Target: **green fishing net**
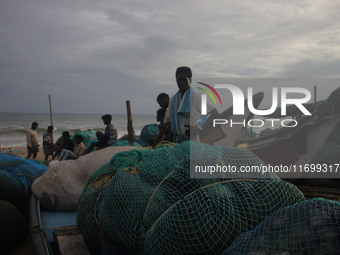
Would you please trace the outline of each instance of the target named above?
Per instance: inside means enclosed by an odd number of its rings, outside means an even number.
[[[212,254],[224,251],[238,235],[252,229],[264,219],[276,210],[304,200],[303,194],[293,185],[282,181],[273,174],[259,175],[261,174],[242,175],[242,179],[231,176],[223,176],[226,178],[190,178],[190,166],[191,162],[210,164],[257,165],[265,164],[249,151],[232,147],[224,147],[212,146],[197,142],[189,141],[176,145],[162,146],[153,150],[138,151],[134,150],[116,154],[108,164],[100,168],[89,180],[79,201],[78,212],[78,225],[90,250],[98,252],[103,244],[111,242],[124,246],[130,254],[208,254]]]
[[[333,201],[320,198],[302,202],[279,210],[268,217],[260,224],[256,228],[237,237],[230,247],[222,254],[225,255],[262,254],[299,254],[310,255],[314,254],[323,255],[327,255],[340,254],[340,203]]]

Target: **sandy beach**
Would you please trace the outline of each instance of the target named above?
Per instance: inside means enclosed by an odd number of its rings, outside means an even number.
[[[27,154],[27,148],[25,147],[7,147],[3,148],[3,146],[0,150],[1,153],[5,153],[21,157],[26,158]],[[44,153],[42,147],[40,147],[39,151],[36,158],[38,160],[44,161]]]

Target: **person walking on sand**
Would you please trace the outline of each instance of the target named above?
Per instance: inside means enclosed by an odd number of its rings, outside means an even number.
[[[37,122],[33,122],[30,129],[27,132],[27,155],[26,159],[29,159],[33,154],[33,159],[35,159],[39,150],[39,143],[38,136],[36,130],[38,128],[38,124]]]
[[[99,131],[95,133],[98,140],[98,142],[95,142],[91,144],[89,148],[85,151],[85,154],[89,153],[95,148],[93,147],[97,147],[97,150],[107,147],[111,145],[117,141],[117,130],[111,122],[112,121],[112,117],[110,114],[106,114],[102,116],[103,123],[106,125],[105,132],[105,133]]]
[[[53,157],[53,129],[55,129],[51,126],[48,126],[47,130],[43,135],[43,149],[45,157],[45,161],[47,161],[50,155]]]

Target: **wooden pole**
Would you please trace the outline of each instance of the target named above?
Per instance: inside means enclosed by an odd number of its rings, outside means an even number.
[[[52,108],[51,99],[51,95],[49,95],[49,102],[50,116],[51,126],[53,126],[53,121]]]
[[[51,99],[51,95],[49,95],[49,102],[50,116],[51,126],[54,127],[53,124],[53,119],[52,108]],[[52,132],[52,147],[54,143],[53,131]],[[52,159],[54,155],[53,154],[54,154],[52,150],[52,157]]]
[[[133,139],[134,133],[132,119],[131,110],[130,101],[128,100],[126,101],[127,113],[127,123],[128,139],[129,145],[132,146],[133,144]]]

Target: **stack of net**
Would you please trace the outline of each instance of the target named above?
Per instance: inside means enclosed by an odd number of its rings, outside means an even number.
[[[314,254],[323,255],[327,255],[340,254],[340,203],[319,198],[299,203],[280,210],[271,215],[267,218],[253,230],[239,236],[223,254],[224,255],[259,254],[299,254],[310,255]]]
[[[122,245],[132,254],[142,253],[147,254],[217,254],[225,250],[238,235],[253,228],[265,218],[276,210],[298,202],[304,200],[303,194],[293,185],[282,181],[273,174],[260,175],[256,177],[268,177],[263,179],[248,178],[243,175],[243,179],[236,179],[232,176],[223,176],[226,178],[206,178],[198,179],[190,178],[190,164],[194,162],[208,165],[229,164],[237,166],[246,165],[263,165],[264,163],[249,151],[236,148],[224,147],[214,147],[206,144],[190,141],[174,146],[163,146],[156,149],[142,152],[131,151],[116,155],[112,158],[111,162],[97,171],[88,182],[79,202],[78,215],[78,225],[91,251],[98,251],[103,244],[110,242]]]
[[[39,161],[34,160],[30,160],[8,154],[0,153],[0,171],[5,172],[19,182],[24,188],[28,197],[30,194],[30,189],[32,184],[34,180],[43,174],[47,169],[47,167]]]
[[[18,245],[24,241],[27,235],[27,222],[25,217],[21,211],[13,205],[6,201],[0,200],[0,239],[1,255],[12,250],[18,246]]]
[[[26,195],[24,186],[7,172],[7,171],[0,170],[0,200],[6,201],[10,203],[16,207],[25,215],[27,211],[29,202]]]

